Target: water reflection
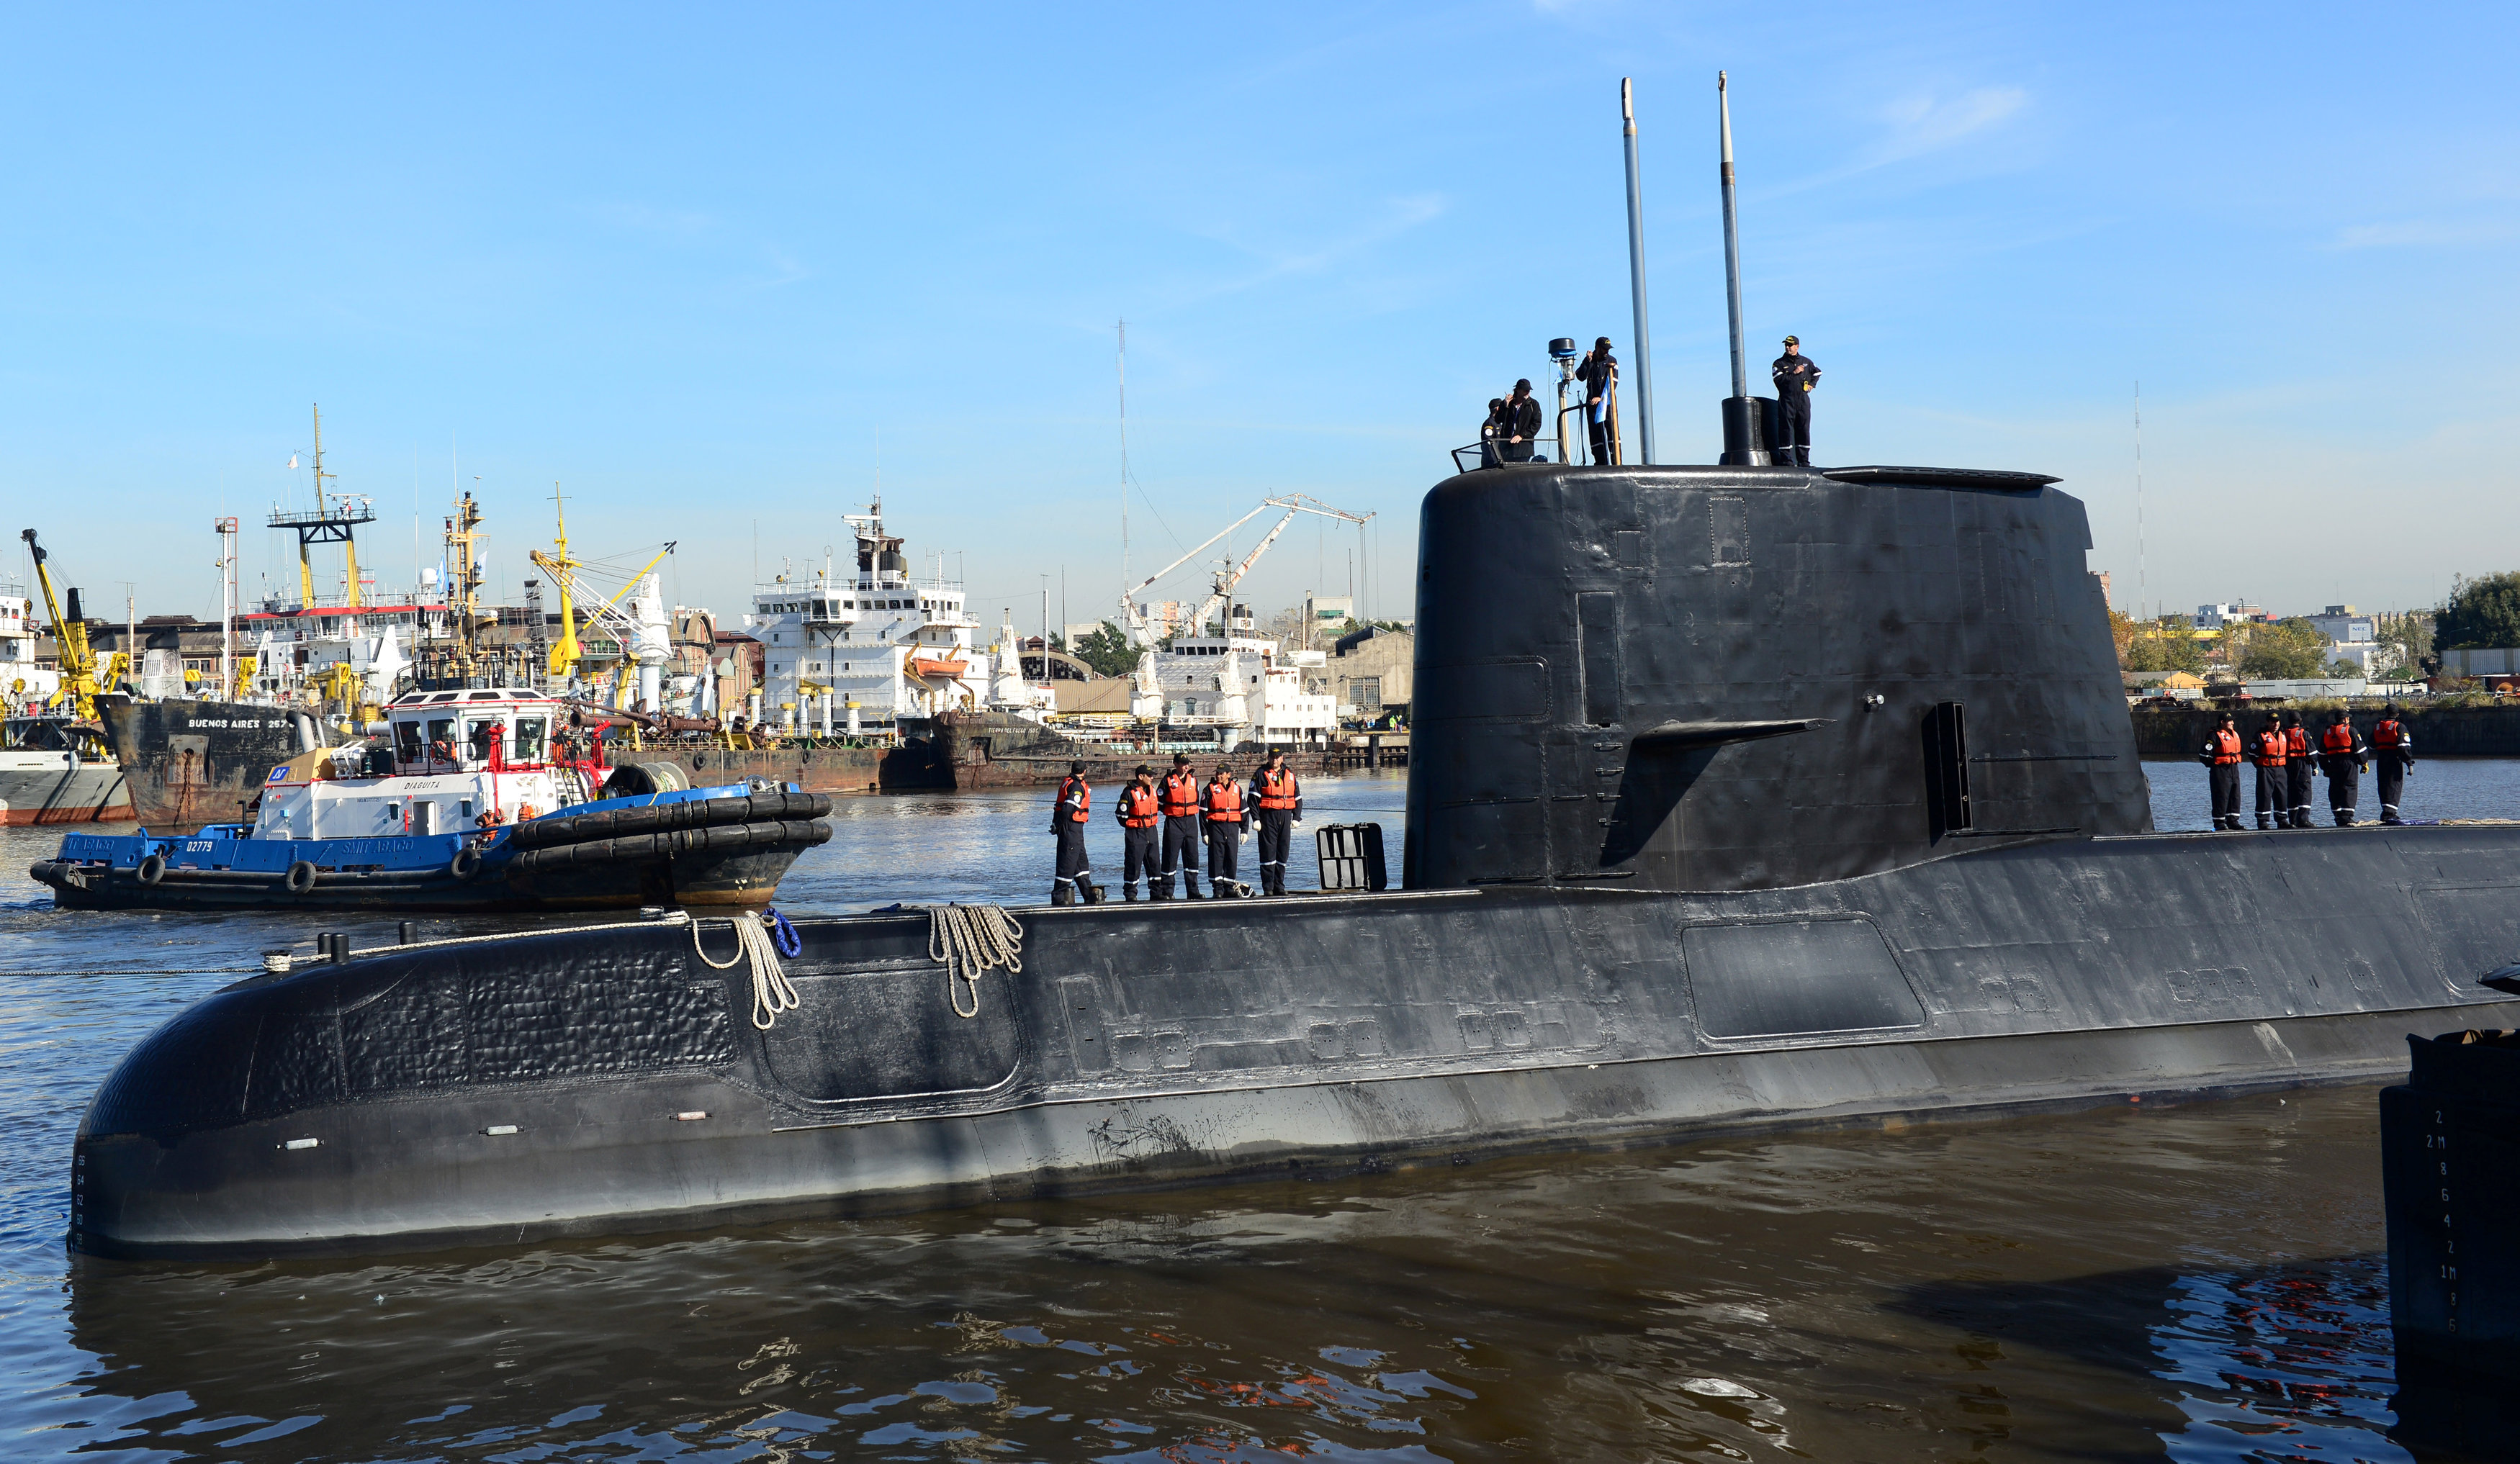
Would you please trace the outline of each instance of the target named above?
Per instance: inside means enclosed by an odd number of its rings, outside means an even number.
[[[11,1408],[53,1448],[157,1449],[229,1457],[492,1457],[1353,1459],[2143,1457],[2394,1459],[2388,1344],[2369,1088],[1912,1131],[1735,1140],[1646,1154],[1518,1161],[1456,1170],[617,1243],[581,1243],[363,1264],[171,1266],[79,1261],[69,1267],[66,1334],[46,1351],[35,1308],[21,1308],[5,1336],[37,1379]]]

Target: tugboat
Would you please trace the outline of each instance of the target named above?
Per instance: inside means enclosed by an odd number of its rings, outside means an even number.
[[[208,824],[190,834],[68,834],[56,858],[31,866],[62,908],[194,909],[272,909],[466,912],[652,906],[764,906],[798,854],[829,839],[829,797],[757,780],[694,789],[672,764],[631,763],[607,770],[567,704],[531,690],[495,688],[416,692],[385,708],[386,737],[301,753],[270,769],[245,821]]]

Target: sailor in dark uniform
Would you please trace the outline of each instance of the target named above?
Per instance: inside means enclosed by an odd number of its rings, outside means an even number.
[[[1158,783],[1157,793],[1162,815],[1162,867],[1158,878],[1156,899],[1170,899],[1176,869],[1180,872],[1186,897],[1194,900],[1201,898],[1198,886],[1198,855],[1201,838],[1200,786],[1186,753],[1175,753],[1172,770]]]
[[[1054,810],[1051,830],[1057,839],[1055,876],[1052,900],[1054,907],[1095,902],[1095,892],[1090,880],[1084,831],[1090,814],[1091,790],[1084,776],[1085,763],[1072,761],[1069,775],[1061,783]]]
[[[1285,895],[1286,865],[1291,845],[1291,830],[1300,825],[1302,815],[1301,787],[1295,774],[1285,766],[1283,750],[1273,750],[1252,784],[1258,801],[1257,834],[1263,895]]]
[[[1220,764],[1202,793],[1202,815],[1209,852],[1210,886],[1219,899],[1249,895],[1249,888],[1238,881],[1238,845],[1248,834],[1250,805],[1243,788],[1234,778],[1229,768]]]
[[[2345,710],[2331,712],[2330,726],[2322,732],[2319,747],[2322,769],[2329,780],[2329,800],[2336,826],[2343,827],[2354,824],[2359,791],[2359,776],[2369,752],[2355,731]]]
[[[1140,764],[1134,771],[1133,780],[1122,790],[1115,802],[1115,818],[1122,827],[1124,852],[1123,870],[1124,901],[1137,902],[1142,874],[1153,886],[1158,871],[1160,835],[1159,802],[1153,784],[1153,768]],[[1154,899],[1170,899],[1170,881],[1165,881],[1152,892]]]
[[[2376,768],[2377,792],[2381,810],[2380,822],[2390,825],[2402,824],[2400,804],[2405,778],[2412,764],[2411,736],[2401,720],[2403,710],[2392,701],[2386,706],[2383,718],[2374,728],[2369,741]]]
[[[2281,714],[2287,741],[2288,820],[2279,819],[2278,822],[2296,828],[2312,828],[2315,769],[2309,735],[2297,712],[2287,710]]]
[[[2240,829],[2240,767],[2246,752],[2232,713],[2225,712],[2198,755],[2200,763],[2208,768],[2212,822],[2214,830]]]
[[[2255,810],[2258,829],[2265,830],[2289,825],[2288,743],[2277,715],[2270,712],[2260,732],[2250,740],[2249,759],[2257,768]]]
[[[1783,338],[1784,353],[1773,364],[1772,371],[1779,408],[1779,440],[1771,445],[1775,464],[1810,466],[1810,393],[1822,374],[1810,358],[1799,354],[1798,337],[1790,334]]]

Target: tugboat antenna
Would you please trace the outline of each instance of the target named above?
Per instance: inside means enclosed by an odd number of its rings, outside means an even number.
[[[1636,401],[1642,464],[1651,465],[1655,461],[1651,404],[1645,279],[1643,262],[1640,174],[1631,79],[1623,78],[1621,87],[1627,188],[1638,391]]]

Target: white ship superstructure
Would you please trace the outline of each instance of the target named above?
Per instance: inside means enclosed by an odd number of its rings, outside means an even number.
[[[975,646],[976,626],[960,581],[913,576],[901,552],[902,539],[883,532],[879,501],[866,513],[846,515],[856,540],[855,570],[827,564],[809,576],[785,575],[757,589],[746,628],[765,647],[765,672],[758,722],[795,735],[894,736],[900,720],[982,707],[991,699],[990,656]]]

